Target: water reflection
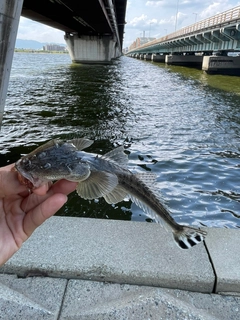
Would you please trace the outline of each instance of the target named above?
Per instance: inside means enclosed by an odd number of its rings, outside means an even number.
[[[210,75],[205,72],[202,72],[204,71],[193,68],[189,68],[178,66],[171,66],[163,64],[155,63],[155,65],[166,70],[171,73],[175,73],[176,75],[180,75],[183,77],[190,83],[193,81],[198,81],[200,86],[207,87],[215,88],[215,89],[224,91],[227,93],[233,93],[239,95],[240,95],[240,77],[236,76],[218,75]]]

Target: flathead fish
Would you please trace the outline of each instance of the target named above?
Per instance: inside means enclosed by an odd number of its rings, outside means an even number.
[[[22,158],[16,162],[15,167],[21,176],[33,185],[33,187],[38,187],[48,181],[64,179],[79,182],[76,189],[79,196],[85,199],[94,199],[104,197],[107,203],[114,204],[119,202],[128,196],[134,202],[158,222],[163,223],[165,227],[173,233],[174,240],[180,248],[185,249],[192,247],[205,239],[206,231],[176,223],[167,208],[162,204],[153,188],[155,180],[155,175],[151,173],[139,173],[135,174],[127,169],[127,156],[124,152],[123,146],[118,147],[109,152],[104,155],[99,155],[82,151],[94,142],[87,139],[76,139],[65,141],[56,139],[48,142]]]

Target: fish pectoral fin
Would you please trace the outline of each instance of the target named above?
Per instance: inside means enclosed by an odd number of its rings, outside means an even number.
[[[104,194],[104,199],[105,199],[107,203],[111,204],[115,204],[125,199],[128,194],[128,193],[124,188],[119,185],[118,185],[112,190],[113,191],[109,193],[105,195]]]
[[[85,180],[80,182],[78,184],[76,189],[79,196],[85,199],[94,199],[102,197],[112,192],[112,190],[116,187],[118,183],[118,179],[116,175],[108,172],[100,171],[98,172],[91,172],[90,176]]]
[[[66,142],[71,143],[79,150],[79,151],[84,149],[92,145],[94,141],[92,140],[87,139],[83,138],[78,138],[70,140],[69,140]]]
[[[84,163],[80,163],[82,164],[72,165],[74,166],[69,165],[65,167],[67,167],[69,171],[68,180],[73,181],[83,181],[87,179],[90,175],[91,173],[89,165]]]
[[[107,153],[102,156],[103,159],[112,161],[118,164],[119,166],[126,167],[128,162],[128,157],[126,153],[124,153],[124,147],[122,146],[120,146],[116,148]]]

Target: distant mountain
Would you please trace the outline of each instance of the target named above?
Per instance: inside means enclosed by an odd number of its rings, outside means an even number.
[[[34,40],[27,40],[17,39],[16,41],[15,48],[24,49],[33,49],[38,50],[43,48],[44,43],[39,42]]]
[[[17,39],[16,41],[15,48],[22,49],[30,49],[39,50],[43,49],[43,46],[47,44],[46,43],[42,43],[34,40],[29,40]],[[66,46],[66,44],[60,44],[58,45]]]

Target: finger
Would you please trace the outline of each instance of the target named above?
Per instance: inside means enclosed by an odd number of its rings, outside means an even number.
[[[38,227],[47,219],[53,215],[64,205],[67,200],[67,196],[63,194],[59,193],[48,198],[26,214],[23,223],[23,227],[24,231],[28,237],[32,234],[34,230]]]
[[[51,189],[50,195],[51,193],[51,195],[55,193],[63,193],[67,195],[75,190],[77,185],[77,182],[73,182],[63,179],[61,179],[54,184],[51,182],[49,182],[36,189],[33,190],[33,193],[39,195],[44,195],[49,191],[47,190]]]
[[[34,189],[33,188],[33,193],[37,194],[38,195],[45,195],[48,191],[52,184],[51,180],[50,182],[47,182],[38,188]]]
[[[11,171],[14,166],[14,164],[13,164],[0,168],[0,197],[3,197],[7,195],[16,194],[23,192],[27,190],[27,187],[21,184],[20,183],[17,176],[17,172]]]
[[[31,189],[28,189],[24,191],[17,194],[21,197],[24,198],[25,198],[29,196],[32,192]]]
[[[54,184],[53,184],[49,191],[49,192],[58,193],[62,193],[67,195],[74,191],[76,188],[78,183],[70,181],[63,179],[58,181]]]
[[[72,192],[76,189],[77,183],[66,180],[59,180],[59,181],[52,185],[48,192],[46,194],[42,195],[34,194],[36,193],[31,194],[22,201],[21,207],[24,212],[29,212],[27,211],[31,210],[41,203],[43,202],[50,197],[57,193],[61,193],[67,195]]]

